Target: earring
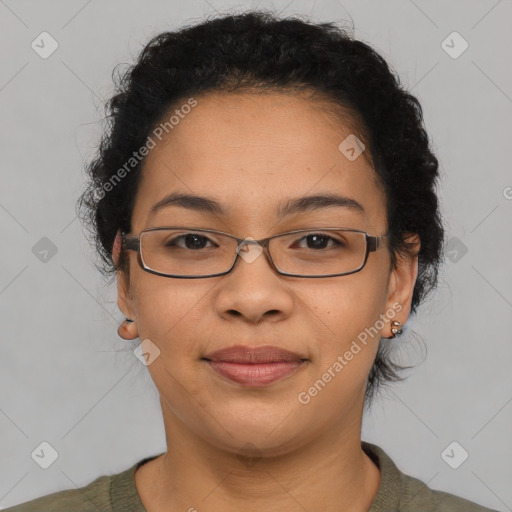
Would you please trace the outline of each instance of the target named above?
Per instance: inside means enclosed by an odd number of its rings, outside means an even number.
[[[130,340],[134,339],[138,337],[138,333],[137,329],[136,324],[133,319],[125,318],[125,319],[118,328],[117,332],[120,337],[126,340]]]
[[[391,325],[391,328],[392,336],[386,339],[391,339],[395,338],[402,333],[402,328],[400,328],[401,324],[401,323],[397,321],[393,321]]]

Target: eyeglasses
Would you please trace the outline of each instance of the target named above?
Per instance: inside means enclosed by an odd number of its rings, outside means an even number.
[[[221,231],[206,229],[194,229],[186,227],[158,227],[143,229],[137,237],[122,232],[123,248],[138,252],[138,261],[144,271],[161,276],[179,278],[203,278],[219,276],[227,274],[234,268],[239,256],[249,263],[254,261],[263,251],[272,266],[279,274],[293,277],[316,278],[340,276],[359,272],[365,265],[369,254],[383,246],[383,239],[389,235],[371,236],[363,230],[340,228],[315,228],[290,231],[260,240],[250,238],[242,239]],[[249,251],[249,245],[255,246],[255,250]]]

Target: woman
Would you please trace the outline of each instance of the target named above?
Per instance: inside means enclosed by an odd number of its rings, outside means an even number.
[[[110,123],[96,159],[88,166],[92,181],[80,201],[84,218],[90,222],[106,272],[116,272],[119,308],[126,317],[118,331],[125,340],[141,339],[140,355],[159,391],[167,440],[167,452],[142,460],[118,475],[102,476],[79,490],[61,491],[16,507],[11,511],[237,511],[241,510],[286,511],[484,511],[488,509],[451,494],[431,489],[419,480],[401,472],[381,448],[361,440],[362,414],[380,385],[399,378],[400,367],[389,359],[393,341],[436,283],[443,245],[443,230],[436,193],[439,163],[429,147],[418,100],[403,90],[385,62],[375,51],[331,24],[314,24],[295,19],[280,19],[262,11],[214,19],[155,37],[123,78],[109,105]]]

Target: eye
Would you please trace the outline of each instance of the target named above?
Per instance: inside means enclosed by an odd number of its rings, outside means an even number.
[[[298,241],[299,243],[305,240],[308,245],[307,247],[298,247],[301,248],[307,248],[316,250],[323,249],[327,247],[340,246],[344,246],[344,243],[328,235],[319,233],[313,233],[305,236]],[[334,242],[329,246],[327,245],[330,241]]]
[[[205,236],[194,233],[188,233],[165,241],[164,244],[165,247],[173,247],[177,246],[182,248],[194,250],[203,249],[207,243],[211,243],[212,246],[219,247],[215,244]],[[180,245],[181,241],[184,245]]]

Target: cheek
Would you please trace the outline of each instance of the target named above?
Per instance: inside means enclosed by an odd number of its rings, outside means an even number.
[[[204,314],[205,301],[209,301],[209,291],[215,284],[198,280],[180,280],[170,279],[146,273],[132,280],[132,296],[137,313],[139,334],[141,340],[148,338],[158,345],[171,344],[174,339],[182,339],[194,332],[194,328],[199,322]],[[176,344],[173,348],[186,347],[188,343],[184,342]]]
[[[351,275],[333,278],[328,282],[302,288],[300,293],[302,301],[309,306],[310,310],[322,320],[327,326],[332,328],[334,335],[352,336],[375,322],[384,311],[387,298],[387,276],[382,272],[370,272],[370,268],[364,268],[365,272],[356,273]]]
[[[137,325],[141,342],[148,340],[158,348],[157,356],[147,368],[161,396],[168,400],[167,404],[177,415],[179,410],[188,410],[190,406],[188,395],[197,396],[202,388],[195,383],[199,359],[202,355],[198,341],[206,333],[199,326],[204,315],[205,302],[209,299],[209,291],[212,286],[198,280],[174,280],[145,273],[140,280],[133,283],[133,297],[137,315]],[[188,389],[186,393],[176,393],[184,388]],[[151,352],[153,345],[149,344],[147,348]]]
[[[327,285],[318,285],[302,290],[301,295],[309,310],[309,320],[317,325],[315,329],[317,337],[314,348],[318,363],[318,372],[322,374],[329,371],[338,375],[344,374],[345,378],[337,379],[338,383],[346,378],[358,387],[365,380],[376,354],[383,325],[381,315],[385,314],[387,291],[387,276],[382,272],[371,272],[369,267],[368,271],[334,279]],[[344,371],[340,372],[340,363]],[[342,357],[343,361],[339,361],[338,356]],[[331,368],[338,362],[335,368]]]

